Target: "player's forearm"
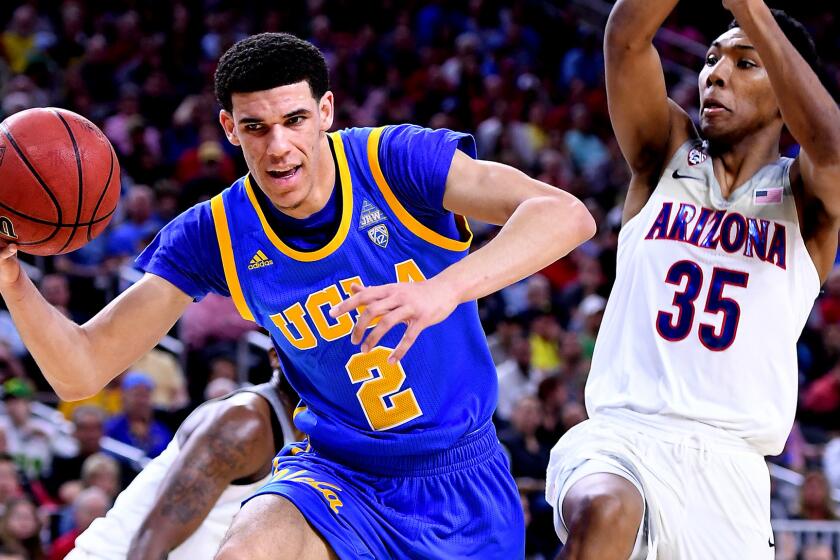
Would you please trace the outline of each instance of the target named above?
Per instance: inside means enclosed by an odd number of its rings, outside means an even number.
[[[612,9],[607,24],[605,32],[605,46],[607,50],[614,49],[632,50],[638,48],[649,48],[652,44],[653,38],[668,16],[677,5],[678,0],[618,0]]]
[[[593,236],[596,230],[594,219],[582,202],[563,192],[563,196],[543,196],[529,199],[520,204],[493,240],[483,247],[443,271],[434,278],[436,282],[444,284],[457,293],[459,303],[485,296],[537,272],[570,252],[576,247]]]
[[[751,1],[733,3],[732,12],[742,30],[746,33],[762,60],[779,103],[784,121],[790,132],[817,165],[840,164],[840,110],[813,70],[786,37],[763,1]]]
[[[21,272],[16,281],[2,285],[2,295],[22,340],[46,378],[61,398],[66,399],[80,398],[79,392],[88,387],[94,364],[86,350],[88,344],[83,330],[46,301],[25,273]]]

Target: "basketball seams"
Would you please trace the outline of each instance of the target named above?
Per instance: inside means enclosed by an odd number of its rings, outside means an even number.
[[[56,236],[61,229],[62,215],[62,211],[61,206],[53,193],[30,162],[19,145],[18,145],[5,122],[0,122],[0,130],[9,142],[17,154],[19,158],[46,193],[55,207],[57,214],[57,218],[55,222],[51,222],[46,220],[41,220],[17,211],[1,203],[0,206],[22,217],[38,222],[53,226],[54,228],[51,234],[36,243],[42,243],[50,240]],[[18,240],[17,245],[28,245],[36,242],[22,243]]]
[[[115,156],[112,146],[109,150],[110,156],[110,164],[109,175],[101,192],[91,215],[91,219],[92,221],[87,224],[87,237],[89,243],[92,239],[92,226],[96,223],[95,221],[97,212],[106,194],[107,194],[110,183],[113,176]],[[110,212],[108,214],[109,216],[117,209],[115,208]]]
[[[74,135],[68,123],[62,114],[56,110],[52,110],[53,114],[62,122],[71,140],[77,167],[78,186],[77,205],[77,211],[76,216],[71,233],[63,246],[59,249],[58,253],[62,253],[71,242],[78,228],[81,215],[81,211],[84,198],[84,188],[82,164],[78,144]]]

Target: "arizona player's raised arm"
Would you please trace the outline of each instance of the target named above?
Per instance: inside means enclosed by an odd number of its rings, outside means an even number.
[[[175,323],[193,299],[163,278],[148,274],[116,299],[83,326],[78,325],[66,317],[46,301],[20,266],[13,247],[4,247],[0,255],[0,290],[22,339],[44,375],[59,397],[65,400],[78,400],[93,395],[155,345]]]
[[[633,177],[625,204],[624,215],[625,222],[639,211],[647,201],[667,159],[690,135],[693,127],[687,114],[667,97],[666,84],[659,54],[652,43],[655,35],[679,0],[618,0],[611,11],[606,27],[604,53],[609,112],[613,128],[620,148],[633,173]]]
[[[819,201],[826,224],[811,224],[821,230],[827,240],[817,259],[821,275],[824,279],[833,264],[837,239],[836,232],[840,219],[840,120],[840,110],[831,95],[823,85],[811,65],[788,38],[797,35],[796,29],[784,32],[763,0],[729,0],[724,2],[755,49],[766,71],[777,100],[785,124],[801,147],[797,165],[792,171],[792,180],[796,180],[796,173],[801,173],[801,182],[807,195]],[[813,45],[805,44],[801,47],[817,58]],[[808,43],[807,37],[799,41]]]

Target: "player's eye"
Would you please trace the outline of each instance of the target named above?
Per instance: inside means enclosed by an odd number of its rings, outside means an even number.
[[[717,56],[713,54],[709,54],[706,58],[706,65],[711,67],[715,65],[716,64],[718,60]]]
[[[747,59],[742,59],[738,61],[738,67],[741,68],[752,68],[757,67],[757,64]]]
[[[295,116],[290,118],[286,121],[288,126],[295,126],[302,123],[305,117],[301,116]]]
[[[263,126],[261,123],[249,123],[244,126],[244,127],[246,131],[251,132],[257,132],[261,130],[262,130]]]

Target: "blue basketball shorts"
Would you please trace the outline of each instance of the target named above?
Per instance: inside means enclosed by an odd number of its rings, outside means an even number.
[[[275,459],[273,479],[250,497],[266,494],[277,494],[292,502],[341,559],[494,559],[513,560],[525,557],[524,520],[518,492],[509,471],[508,460],[499,443],[493,425],[489,423],[460,440],[448,450],[439,453],[408,457],[376,457],[352,468],[330,459],[304,444],[288,444]]]

